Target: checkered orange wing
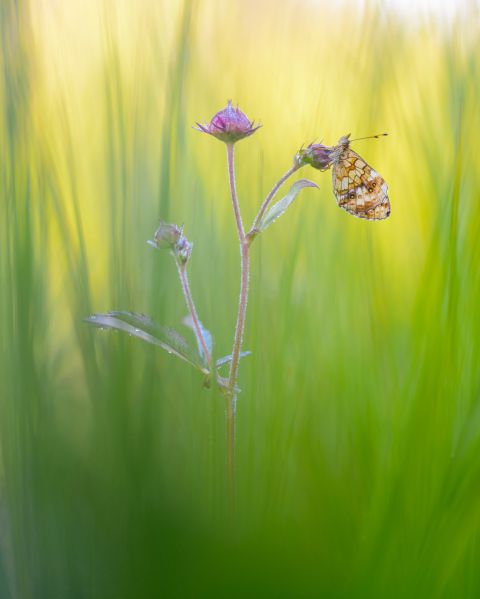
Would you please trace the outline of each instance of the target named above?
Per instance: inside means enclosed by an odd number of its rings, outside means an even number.
[[[381,220],[387,218],[390,214],[390,204],[387,192],[388,186],[382,177],[375,171],[355,152],[345,143],[346,147],[339,148],[338,157],[333,163],[332,174],[333,189],[338,205],[350,214],[359,218],[370,220]]]

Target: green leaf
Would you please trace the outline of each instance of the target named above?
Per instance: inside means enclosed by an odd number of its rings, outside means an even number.
[[[198,339],[196,330],[194,325],[192,316],[189,314],[184,317],[182,321],[184,325],[190,328],[194,332],[200,358],[205,366],[208,366],[208,361],[205,355],[200,339]],[[209,330],[205,329],[201,321],[198,321],[204,340],[210,355],[212,355],[213,343],[213,338]]]
[[[281,216],[282,216],[295,199],[300,191],[304,188],[309,187],[319,187],[314,183],[303,178],[292,185],[287,195],[285,196],[268,209],[262,218],[258,226],[258,231],[263,231]]]
[[[173,329],[166,327],[160,325],[147,316],[131,312],[119,311],[115,311],[104,314],[95,314],[85,319],[86,322],[101,329],[109,329],[121,331],[165,350],[170,354],[174,355],[190,364],[204,374],[208,374],[208,371],[198,357],[196,352],[189,344],[182,335]]]
[[[232,359],[232,355],[231,354],[221,358],[216,361],[216,367],[219,368],[224,365],[229,363]],[[239,356],[241,360],[244,357],[251,355],[253,353],[250,351],[243,351],[245,352],[241,352]]]

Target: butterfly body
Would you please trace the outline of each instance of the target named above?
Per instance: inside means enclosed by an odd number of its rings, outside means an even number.
[[[333,190],[338,205],[350,214],[359,218],[370,220],[381,220],[387,218],[390,214],[390,204],[388,196],[388,186],[382,177],[373,169],[354,151],[350,147],[349,135],[340,138],[338,144],[331,149],[330,156],[332,163],[332,178]]]

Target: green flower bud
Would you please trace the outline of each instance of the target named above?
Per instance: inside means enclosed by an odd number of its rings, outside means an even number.
[[[189,242],[183,234],[183,224],[180,228],[177,224],[171,224],[161,221],[159,226],[155,232],[154,239],[148,242],[149,244],[158,249],[170,249],[177,260],[183,265],[187,262],[192,252],[193,244]]]

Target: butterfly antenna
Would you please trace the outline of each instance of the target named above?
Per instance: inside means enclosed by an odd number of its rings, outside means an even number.
[[[377,139],[383,136],[388,136],[388,133],[382,133],[378,134],[365,137],[353,139],[349,141],[352,142],[360,140],[369,139],[373,138]]]

